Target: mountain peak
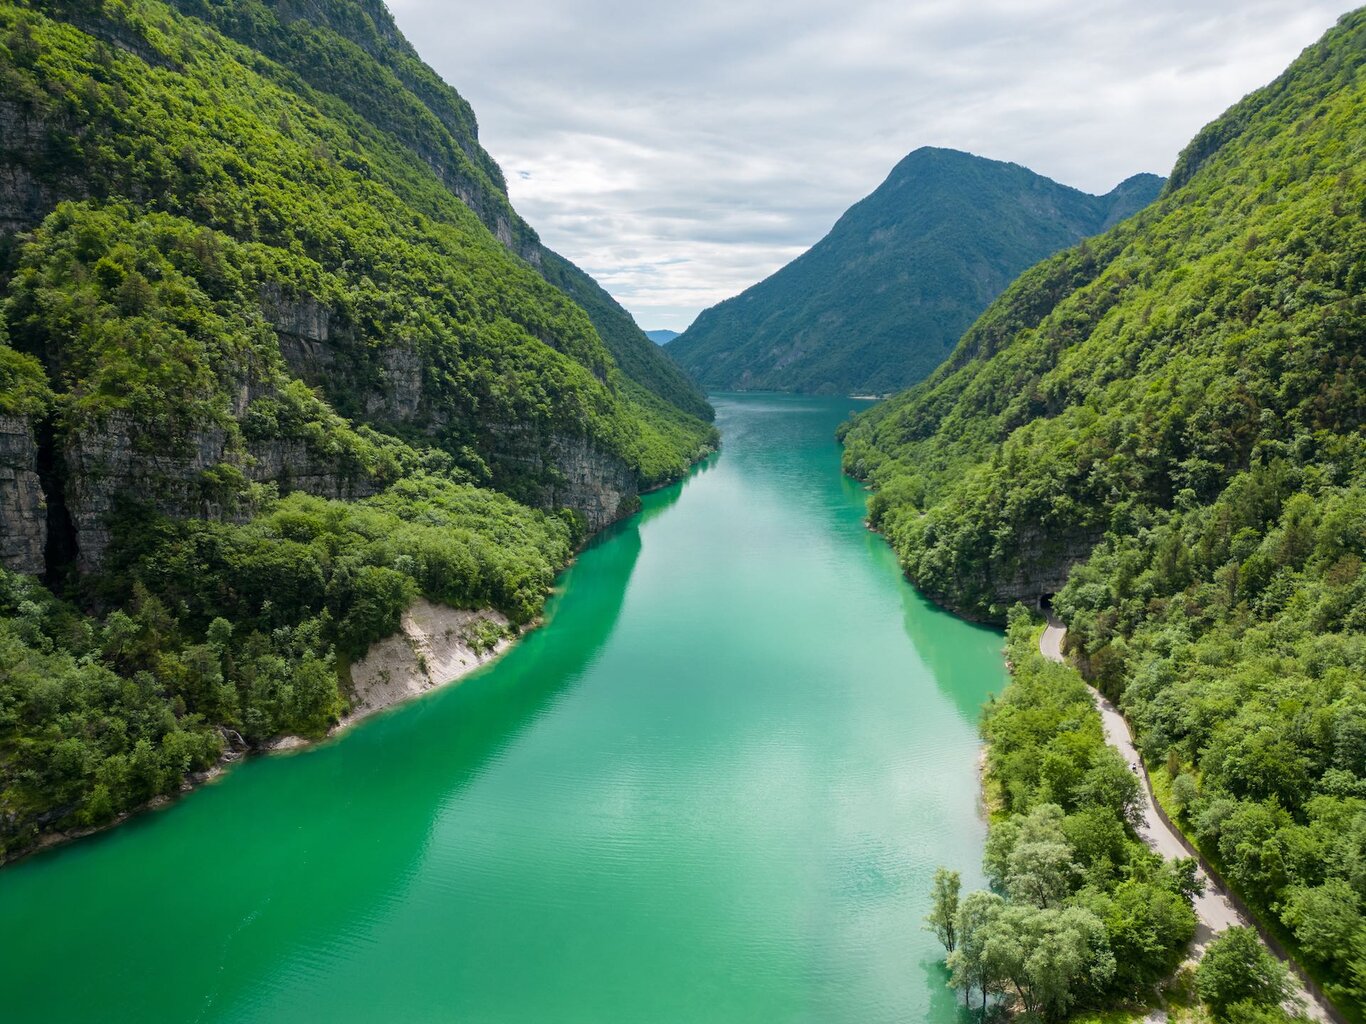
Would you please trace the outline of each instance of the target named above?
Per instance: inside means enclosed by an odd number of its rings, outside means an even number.
[[[791,264],[739,296],[708,310],[666,351],[704,385],[732,389],[766,389],[824,393],[886,393],[922,380],[945,358],[960,335],[1016,275],[1034,263],[1129,216],[1157,196],[1163,180],[1153,175],[1134,175],[1104,197],[1059,184],[1022,166],[952,149],[924,145],[904,157],[875,191],[849,209],[822,240]]]

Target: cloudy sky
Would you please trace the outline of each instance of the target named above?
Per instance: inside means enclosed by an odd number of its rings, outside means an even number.
[[[590,271],[646,328],[684,328],[700,310],[760,280],[819,240],[847,207],[875,188],[902,156],[920,145],[946,146],[1020,163],[1063,183],[1100,193],[1139,170],[1165,174],[1190,136],[1248,91],[1268,82],[1347,10],[1346,0],[705,0],[507,0],[496,4],[429,0],[388,0],[401,28],[429,63],[475,106],[483,143],[504,168],[516,207],[550,246]]]

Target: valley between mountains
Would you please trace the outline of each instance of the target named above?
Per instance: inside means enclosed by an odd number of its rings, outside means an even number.
[[[19,1021],[731,1021],[1259,1024],[1366,1020],[1366,10],[1350,11],[1287,67],[1199,130],[1171,167],[1139,167],[1098,195],[986,155],[920,142],[798,258],[672,331],[642,329],[627,307],[647,263],[627,252],[600,282],[548,245],[512,202],[566,195],[590,163],[557,153],[550,185],[493,159],[470,103],[435,72],[381,0],[16,0],[0,3],[0,901],[4,1019]],[[544,226],[599,256],[623,223],[564,208]],[[540,112],[590,124],[588,85]],[[626,166],[592,185],[598,202],[636,195]],[[637,118],[653,94],[644,86],[612,106]]]

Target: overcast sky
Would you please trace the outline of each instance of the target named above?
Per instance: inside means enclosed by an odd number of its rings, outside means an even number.
[[[684,328],[698,312],[765,277],[819,240],[847,207],[875,188],[903,155],[922,145],[947,146],[1021,164],[1061,182],[1100,194],[1139,170],[1166,174],[1191,135],[1242,95],[1269,81],[1348,9],[1343,0],[682,0],[504,0],[500,3],[388,0],[400,27],[429,63],[473,104],[484,144],[505,170],[515,206],[551,246],[593,274],[647,328]]]

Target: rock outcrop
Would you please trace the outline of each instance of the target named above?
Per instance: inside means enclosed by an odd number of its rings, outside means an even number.
[[[541,482],[524,500],[549,511],[570,507],[582,516],[590,531],[596,532],[634,510],[639,491],[636,475],[622,459],[596,448],[587,438],[554,434],[544,438],[532,424],[505,424],[495,428],[495,455],[499,462],[518,466],[525,476],[537,479]]]
[[[1060,537],[1052,536],[1040,529],[1021,530],[1019,547],[995,559],[980,573],[963,575],[958,581],[959,589],[951,594],[922,586],[928,596],[937,603],[970,620],[999,622],[1004,620],[1005,610],[1018,602],[1039,609],[1064,586],[1073,567],[1086,560],[1103,537],[1103,531],[1083,532]],[[996,610],[989,614],[982,611],[983,606],[992,606]]]
[[[492,427],[494,461],[531,471],[543,484],[524,498],[547,511],[570,507],[582,515],[591,530],[601,529],[632,509],[639,490],[636,476],[622,459],[596,449],[587,438],[545,433],[532,424],[504,424]],[[291,372],[307,383],[326,392],[335,391],[343,366],[354,375],[356,359],[350,354],[357,346],[338,316],[324,303],[308,295],[292,296],[275,286],[261,291],[262,312],[277,332],[282,355]],[[445,414],[425,399],[424,375],[428,364],[420,353],[404,345],[386,345],[369,354],[376,372],[368,387],[353,378],[347,384],[366,417],[391,423],[415,425],[431,434],[445,425]],[[302,484],[311,493],[329,493]]]
[[[509,620],[493,610],[474,611],[456,610],[419,599],[403,614],[399,633],[375,644],[362,659],[351,666],[351,711],[342,723],[343,727],[380,710],[458,680],[509,647]]]
[[[0,416],[0,564],[11,571],[35,575],[44,572],[44,555],[47,536],[46,505],[38,471],[38,448],[31,420],[26,417]]]
[[[45,152],[50,127],[34,116],[19,103],[0,100],[0,236],[32,228],[64,197],[63,192],[34,173],[35,155]],[[68,192],[80,192],[73,182]]]
[[[373,478],[314,453],[302,439],[269,439],[243,449],[235,436],[220,426],[205,426],[190,432],[175,446],[159,445],[147,438],[130,415],[117,413],[107,416],[98,428],[81,431],[67,438],[65,495],[77,549],[77,566],[83,573],[99,569],[110,542],[113,518],[121,500],[149,504],[163,514],[176,517],[241,520],[253,511],[239,489],[232,486],[232,469],[254,483],[274,482],[282,493],[297,490],[327,498],[354,499],[376,494],[381,485]]]

